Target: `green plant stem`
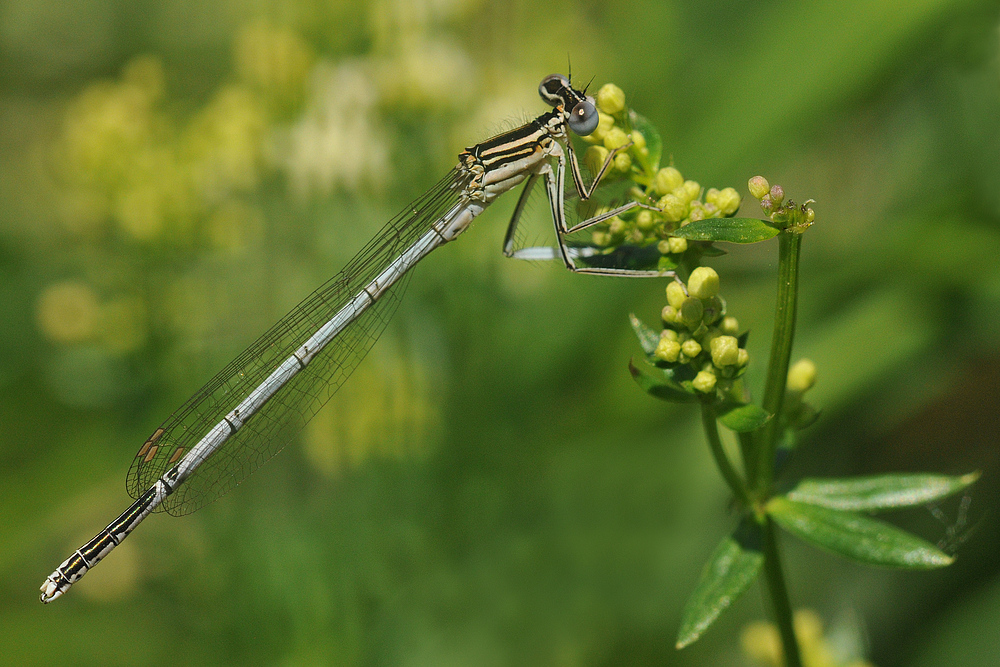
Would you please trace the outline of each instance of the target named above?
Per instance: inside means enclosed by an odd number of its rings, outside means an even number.
[[[794,631],[792,611],[777,546],[775,526],[770,517],[766,517],[763,528],[764,540],[764,563],[765,577],[774,615],[774,620],[779,630],[785,659],[785,667],[803,667]]]
[[[755,475],[751,475],[757,496],[763,498],[769,496],[773,476],[781,409],[784,398],[796,320],[799,264],[801,233],[785,229],[779,236],[779,276],[774,329],[762,405],[763,409],[774,416],[761,430],[757,450],[757,469]]]
[[[718,429],[716,412],[712,403],[706,400],[701,402],[702,423],[715,461],[723,477],[742,507],[747,507],[749,503],[746,485],[727,455],[723,447]]]

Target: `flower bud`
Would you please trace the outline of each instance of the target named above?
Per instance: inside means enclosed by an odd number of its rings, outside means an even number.
[[[741,200],[739,193],[731,186],[717,192],[717,193],[712,203],[718,207],[719,212],[723,217],[727,217],[736,213],[740,206]]]
[[[627,153],[618,153],[613,160],[613,166],[616,171],[623,172],[628,172],[632,165],[632,157]]]
[[[746,366],[749,361],[749,357],[748,352],[745,348],[741,348],[738,350],[737,367],[742,368]]]
[[[628,137],[622,129],[617,127],[612,127],[604,134],[603,143],[608,150],[613,150],[626,145],[629,141]]]
[[[648,232],[652,230],[656,224],[656,220],[651,211],[644,209],[636,215],[636,227],[643,232]]]
[[[729,316],[723,317],[723,319],[719,326],[719,327],[723,334],[735,336],[739,331],[739,326],[738,321],[735,317]]]
[[[733,336],[723,335],[713,339],[710,344],[712,361],[715,366],[720,367],[732,366],[738,364],[738,354],[739,348],[737,339]]]
[[[680,309],[682,305],[688,298],[688,296],[682,284],[676,280],[672,280],[666,287],[666,295],[668,303],[676,309]]]
[[[681,343],[681,352],[690,359],[697,357],[702,352],[702,347],[698,341],[692,338]]]
[[[633,148],[637,151],[641,152],[647,145],[646,139],[640,131],[633,129],[630,134],[631,141],[633,142]]]
[[[662,330],[660,334],[660,339],[665,338],[679,343],[680,336],[676,330],[667,328]]]
[[[626,230],[626,222],[617,216],[614,216],[607,221],[609,233],[614,236],[622,235]]]
[[[654,179],[654,190],[661,196],[668,194],[683,184],[684,180],[680,172],[675,167],[667,167],[659,170]]]
[[[596,175],[600,170],[608,156],[609,150],[600,145],[593,145],[588,148],[584,154],[584,164],[592,175]]]
[[[802,393],[814,386],[816,379],[816,374],[817,370],[814,362],[808,359],[800,359],[792,365],[788,372],[787,389],[791,392]]]
[[[669,247],[669,251],[673,254],[680,254],[686,251],[688,246],[687,240],[683,238],[671,237],[666,240]]]
[[[693,270],[688,281],[688,291],[690,295],[702,299],[708,299],[717,295],[720,289],[720,283],[718,274],[713,268],[701,266]]]
[[[663,308],[661,312],[661,317],[662,321],[666,324],[676,324],[678,317],[678,313],[677,309],[673,307],[668,305]]]
[[[600,111],[612,115],[619,113],[625,108],[625,95],[621,88],[611,83],[607,83],[599,89],[596,98],[596,102]]]
[[[714,390],[717,380],[715,374],[707,370],[703,370],[698,373],[692,381],[692,385],[696,391],[707,394]]]
[[[592,241],[594,245],[601,247],[609,245],[611,242],[611,236],[608,232],[600,231],[595,231],[592,235]]]
[[[614,127],[615,122],[613,117],[599,111],[599,121],[597,129],[592,133],[583,139],[587,141],[597,143],[603,142],[605,135]]]
[[[762,176],[759,175],[749,179],[748,188],[752,196],[756,199],[760,200],[769,192],[770,186],[767,180]]]
[[[681,345],[676,341],[665,338],[661,338],[656,347],[653,353],[655,357],[664,361],[673,363],[677,361],[679,357],[681,349]]]
[[[684,198],[689,202],[696,200],[699,196],[701,192],[700,184],[692,180],[687,180],[673,193]],[[678,193],[678,190],[681,190],[682,194]]]
[[[679,309],[679,318],[688,328],[693,329],[702,323],[704,308],[702,301],[699,298],[689,297],[684,300]]]
[[[658,252],[662,255],[668,254],[672,252],[670,242],[669,244],[669,239],[665,239],[658,242],[657,247]]]
[[[770,199],[774,206],[780,206],[784,199],[784,193],[783,188],[779,185],[773,185],[769,191]]]
[[[666,221],[676,223],[684,219],[688,213],[688,208],[687,201],[682,200],[674,194],[667,194],[660,199],[657,203],[657,207],[661,209],[663,217]]]

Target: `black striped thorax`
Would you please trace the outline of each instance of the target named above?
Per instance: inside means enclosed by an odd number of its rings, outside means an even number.
[[[496,136],[479,144],[468,148],[460,154],[460,165],[478,176],[526,158],[540,151],[549,152],[552,141],[565,138],[566,134],[565,113],[558,107],[520,127]]]

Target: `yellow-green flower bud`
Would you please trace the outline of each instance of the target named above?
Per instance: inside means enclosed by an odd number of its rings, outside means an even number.
[[[664,338],[677,342],[679,341],[679,336],[677,331],[673,329],[663,329],[660,334],[661,339]]]
[[[679,254],[683,253],[687,250],[688,244],[687,239],[674,237],[671,237],[666,240],[671,254]]]
[[[621,172],[627,172],[630,170],[632,163],[632,158],[627,152],[625,153],[620,153],[616,155],[613,161],[614,170]]]
[[[788,391],[800,393],[804,392],[814,386],[816,379],[816,366],[810,359],[801,359],[795,362],[789,370],[788,375],[787,387]]]
[[[737,367],[741,368],[747,365],[749,361],[749,357],[748,352],[745,348],[740,348],[738,351]]]
[[[636,245],[641,244],[645,240],[645,236],[641,230],[637,229],[632,229],[627,236],[627,240],[628,242]]]
[[[747,182],[747,187],[750,191],[750,195],[755,199],[762,199],[771,189],[771,184],[767,182],[767,179],[762,176],[755,176]]]
[[[704,308],[702,301],[699,298],[689,297],[683,301],[679,310],[679,315],[680,319],[688,328],[693,329],[702,323]]]
[[[678,313],[677,309],[673,307],[668,305],[663,308],[661,312],[661,317],[662,321],[666,324],[676,324],[677,322]]]
[[[716,385],[717,379],[714,373],[704,370],[698,373],[692,381],[692,385],[696,391],[706,394],[712,392]]]
[[[688,298],[688,296],[682,284],[676,280],[672,280],[666,287],[666,295],[668,303],[676,309],[680,309],[682,305]]]
[[[679,188],[675,189],[674,194],[686,199],[687,203],[696,200],[699,196],[701,192],[700,184],[692,180],[686,180]]]
[[[657,194],[661,196],[668,194],[683,184],[684,180],[680,172],[675,167],[667,167],[659,170],[656,175],[654,181],[654,188]]]
[[[644,232],[648,232],[652,230],[656,224],[656,220],[651,211],[644,209],[636,215],[636,225],[638,229]]]
[[[687,216],[688,212],[688,208],[687,201],[683,200],[674,194],[667,194],[660,199],[657,203],[657,207],[661,209],[664,219],[674,223],[679,222]]]
[[[738,354],[739,348],[737,339],[732,336],[725,335],[714,338],[711,342],[711,353],[713,364],[719,368],[736,365],[738,361]]]
[[[681,345],[676,341],[665,338],[661,338],[654,351],[654,356],[657,358],[667,362],[676,362],[679,357],[681,349]]]
[[[756,199],[760,200],[769,192],[770,186],[767,180],[762,176],[758,175],[748,180],[748,188],[752,196]]]
[[[612,150],[624,146],[629,142],[628,135],[620,128],[616,127],[612,127],[604,134],[603,143],[608,150]]]
[[[584,138],[585,140],[596,143],[600,143],[603,142],[605,135],[615,126],[615,121],[613,117],[599,111],[599,121],[597,129],[592,133]]]
[[[595,231],[592,235],[592,240],[595,245],[601,247],[609,245],[611,241],[611,236],[608,232],[600,231]]]
[[[713,188],[708,191],[705,198],[706,202],[714,205],[722,216],[729,216],[734,214],[740,207],[741,199],[737,191],[733,188],[729,187],[720,191]]]
[[[614,236],[618,236],[624,234],[626,230],[626,222],[617,216],[614,216],[607,221],[609,233]]]
[[[601,145],[593,145],[588,148],[584,154],[584,161],[585,165],[592,175],[596,175],[600,170],[608,156],[609,150]]]
[[[658,242],[657,247],[658,252],[662,255],[670,254],[671,250],[671,247],[668,239],[665,239]]]
[[[700,343],[696,340],[692,338],[681,343],[681,350],[685,356],[692,359],[698,356],[702,350]]]
[[[806,210],[805,218],[805,222],[812,224],[815,220],[815,211],[810,208]]]
[[[717,295],[720,289],[720,281],[717,272],[712,268],[702,266],[693,270],[689,277],[688,284],[688,290],[689,294],[700,299],[708,299]]]
[[[640,131],[633,129],[630,134],[630,137],[633,143],[633,147],[636,151],[641,152],[647,146],[646,139]]]
[[[723,319],[719,326],[720,330],[725,334],[734,336],[738,334],[739,330],[738,320],[734,317],[728,316],[723,318]]]
[[[601,87],[596,96],[596,102],[599,109],[605,113],[613,115],[622,111],[625,107],[625,95],[621,88],[612,83],[608,83]]]
[[[706,215],[706,211],[704,205],[696,200],[691,202],[688,218],[690,222],[701,220],[707,217],[711,217],[710,215]]]

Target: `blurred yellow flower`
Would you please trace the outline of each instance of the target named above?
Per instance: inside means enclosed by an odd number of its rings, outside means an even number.
[[[94,335],[100,311],[97,297],[89,286],[83,283],[74,281],[66,281],[51,285],[44,290],[36,303],[36,317],[39,328],[46,337],[55,342],[64,343],[73,343],[88,340]]]

